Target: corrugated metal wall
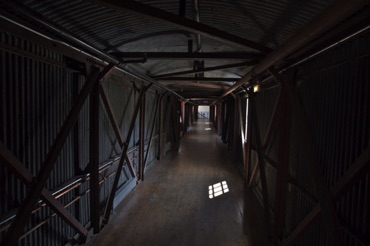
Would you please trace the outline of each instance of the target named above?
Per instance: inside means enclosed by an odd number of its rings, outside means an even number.
[[[1,30],[0,35],[0,70],[1,81],[0,86],[0,139],[19,159],[34,176],[37,174],[54,140],[85,81],[85,77],[79,72],[67,65],[64,54],[23,39]],[[85,227],[89,228],[90,214],[89,185],[86,169],[89,162],[89,100],[85,101],[77,122],[66,141],[56,163],[52,173],[47,183],[47,188],[52,191],[59,190],[63,187],[69,187],[70,191],[60,195],[58,199]],[[102,83],[121,131],[121,135],[125,140],[134,109],[137,103],[139,93],[138,89],[144,83],[118,70],[113,70]],[[22,245],[63,245],[75,235],[75,231],[57,216],[45,205],[34,213],[27,226],[26,232],[37,225],[41,227],[31,231],[20,241]],[[103,209],[112,185],[117,167],[117,161],[121,151],[103,103],[100,102],[99,140],[101,170],[101,175],[100,193],[101,209]],[[0,242],[5,233],[10,221],[5,219],[14,217],[16,210],[27,194],[27,187],[13,174],[4,165],[0,165],[0,186],[2,195],[6,199],[0,199]],[[146,94],[145,150],[148,150],[148,140],[154,117],[154,110],[159,98],[158,92],[151,88]],[[129,157],[136,169],[138,166],[138,149],[136,145],[139,139],[139,117],[137,117],[135,129],[130,142]],[[127,187],[131,187],[137,183],[131,176],[126,165],[122,171],[118,194]],[[156,159],[158,151],[158,121],[157,119],[152,145],[148,156],[147,165]]]
[[[320,165],[326,181],[330,189],[342,179],[343,175],[360,155],[370,145],[370,88],[369,84],[370,80],[370,59],[368,48],[370,41],[370,34],[366,34],[319,56],[296,69],[296,89],[300,97],[319,156]],[[300,138],[299,129],[293,116],[290,134],[289,161],[289,180],[285,221],[285,237],[289,234],[305,217],[317,203],[316,192],[311,178],[306,155]],[[368,245],[370,241],[370,222],[369,217],[370,209],[370,174],[368,168],[366,172],[361,174],[344,194],[341,198],[334,199],[338,217],[345,235],[346,245]],[[278,94],[278,89],[271,89],[257,93],[255,99],[258,122],[261,133],[261,139],[263,140]],[[275,125],[275,134],[272,138],[271,148],[267,150],[265,166],[268,185],[269,203],[272,213],[274,210],[276,175],[277,147],[276,134],[277,127]],[[321,219],[317,219],[294,244],[299,245],[329,245],[330,241],[327,234],[327,228]],[[261,183],[259,177],[254,187],[255,192],[262,202]],[[250,175],[257,161],[256,152],[252,150],[250,165]]]

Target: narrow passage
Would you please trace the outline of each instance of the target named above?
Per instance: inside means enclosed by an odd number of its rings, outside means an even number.
[[[244,190],[242,177],[236,165],[231,161],[225,144],[221,143],[220,138],[215,134],[213,126],[205,120],[200,120],[193,125],[182,139],[178,150],[169,152],[161,161],[154,164],[146,173],[145,181],[140,183],[125,199],[116,209],[108,225],[88,242],[88,246],[103,245],[128,245],[133,246],[140,245],[181,246],[208,245],[212,246],[245,245],[269,245],[265,235],[264,236],[262,210],[253,196]]]

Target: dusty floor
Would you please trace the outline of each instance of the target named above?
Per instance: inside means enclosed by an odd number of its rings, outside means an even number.
[[[212,126],[203,120],[194,124],[182,140],[178,151],[173,151],[167,154],[163,160],[154,164],[146,174],[145,181],[140,183],[125,199],[114,212],[109,223],[100,233],[89,239],[88,245],[128,245],[132,246],[141,245],[181,246],[206,245],[219,246],[238,245],[269,245],[264,233],[262,211],[252,195],[244,191],[242,178],[238,169],[229,159],[226,145],[222,144],[219,137],[212,130],[205,130]],[[209,186],[221,182],[221,187],[216,185],[213,192],[220,195],[209,199]]]

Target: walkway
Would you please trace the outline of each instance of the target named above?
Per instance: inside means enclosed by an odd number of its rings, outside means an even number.
[[[228,158],[228,153],[225,146],[207,122],[198,121],[188,132],[182,140],[178,151],[169,153],[163,160],[155,164],[146,174],[145,181],[140,183],[134,191],[129,194],[116,210],[109,223],[100,233],[92,238],[88,245],[117,245],[143,246],[147,245],[172,246],[203,246],[208,245],[212,246],[245,245],[268,245],[262,230],[262,212],[252,195],[244,193],[243,180],[234,164]],[[213,199],[210,199],[209,186],[212,186]]]

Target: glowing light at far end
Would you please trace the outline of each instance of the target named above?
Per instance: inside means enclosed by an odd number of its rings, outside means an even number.
[[[206,132],[207,131],[211,130],[211,128],[205,128]]]

